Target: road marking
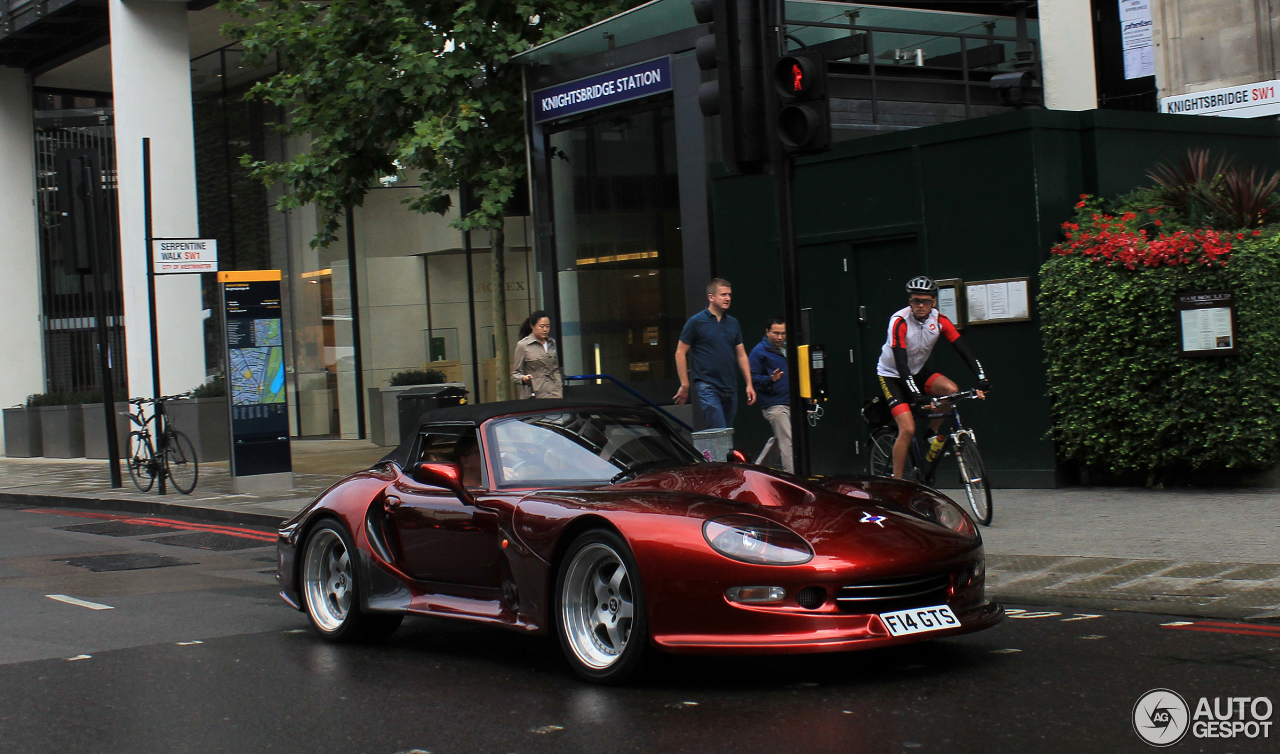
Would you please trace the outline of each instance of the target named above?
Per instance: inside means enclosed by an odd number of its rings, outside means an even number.
[[[1274,632],[1280,635],[1280,626],[1260,624],[1241,623],[1214,621],[1201,621],[1195,623],[1196,626],[1208,626],[1249,630],[1255,631]]]
[[[202,641],[198,640],[188,641],[176,642],[176,646],[184,646],[199,645],[203,643]]]
[[[1099,618],[1101,617],[1101,615],[1091,614],[1075,614],[1075,617],[1069,618],[1064,618],[1059,622],[1069,622],[1076,621]]]
[[[1197,623],[1181,622],[1175,624],[1163,624],[1163,626],[1171,629],[1212,633],[1219,633],[1280,638],[1280,627],[1261,625],[1206,621]]]
[[[1175,621],[1161,624],[1162,626],[1167,627],[1178,627],[1183,626],[1194,625],[1194,622],[1188,621]]]
[[[93,519],[117,521],[125,523],[158,526],[190,531],[201,531],[211,533],[218,533],[265,542],[274,542],[277,538],[276,534],[245,528],[211,524],[185,522],[166,518],[141,517],[83,511],[73,511],[54,509],[35,508],[24,510],[28,512],[50,515],[89,518]]]
[[[530,732],[537,734],[544,734],[556,731],[563,730],[563,726],[555,725],[547,725],[532,729]]]
[[[91,602],[60,594],[50,594],[45,596],[50,599],[68,604],[82,607],[94,610],[108,610],[115,608],[104,604]]]
[[[1018,619],[1031,619],[1053,617],[1060,616],[1061,612],[1032,612],[1020,611],[1016,614],[1011,614],[1007,617]]]
[[[1012,648],[1002,649],[994,650],[990,653],[1003,654],[1008,654],[1021,652],[1023,650]]]
[[[1079,638],[1086,640],[1094,640],[1103,639],[1106,637],[1103,635],[1086,635]]]
[[[93,656],[85,654],[64,658],[67,661],[77,661],[82,660],[89,659]]]

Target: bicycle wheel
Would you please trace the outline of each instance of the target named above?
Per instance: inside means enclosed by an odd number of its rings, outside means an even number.
[[[869,463],[869,473],[874,476],[892,477],[893,470],[892,453],[897,434],[892,428],[884,427],[873,431],[869,445],[870,454]]]
[[[150,465],[150,452],[143,434],[135,431],[129,434],[126,461],[130,476],[136,487],[143,492],[149,491],[154,484],[155,478]]]
[[[869,445],[870,449],[869,472],[872,476],[893,477],[893,448],[897,438],[897,429],[892,427],[883,427],[874,431]],[[909,448],[908,454],[904,461],[903,478],[909,480],[917,480],[916,468]]]
[[[164,452],[164,464],[165,470],[176,489],[183,494],[191,494],[196,485],[198,477],[198,464],[194,447],[186,435],[176,430],[167,430],[166,435],[167,440]]]
[[[990,487],[985,468],[975,443],[970,437],[962,436],[958,442],[956,456],[960,470],[960,481],[965,491],[970,506],[977,520],[984,525],[990,525],[993,515],[993,510]]]

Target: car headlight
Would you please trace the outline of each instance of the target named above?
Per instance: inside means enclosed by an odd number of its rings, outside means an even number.
[[[808,562],[813,556],[812,550],[806,541],[797,534],[784,526],[755,516],[735,514],[708,520],[703,527],[704,537],[713,550],[729,558],[747,563],[773,565],[793,565]]]
[[[976,530],[972,522],[960,507],[952,501],[936,496],[915,495],[909,502],[911,508],[929,520],[944,527],[962,534],[974,535]]]

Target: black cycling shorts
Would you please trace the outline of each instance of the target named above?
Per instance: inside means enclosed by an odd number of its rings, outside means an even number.
[[[882,394],[887,402],[891,416],[895,417],[900,414],[911,410],[911,400],[912,394],[906,383],[902,378],[877,375]],[[913,375],[916,385],[922,387],[926,394],[936,379],[942,376],[941,373],[932,372],[927,375],[921,374]]]

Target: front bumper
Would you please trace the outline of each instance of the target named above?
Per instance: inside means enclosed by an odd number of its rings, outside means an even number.
[[[890,635],[876,614],[864,614],[809,616],[797,615],[775,616],[770,633],[752,632],[748,634],[666,634],[654,637],[654,642],[664,650],[673,653],[704,654],[803,654],[857,650],[891,646],[970,633],[994,626],[1004,618],[1003,608],[997,603],[989,602],[974,609],[956,613],[962,625],[955,628],[895,637]]]

